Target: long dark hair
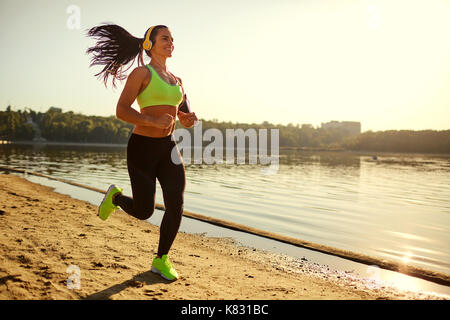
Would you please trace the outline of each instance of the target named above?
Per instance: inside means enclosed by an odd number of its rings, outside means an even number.
[[[92,28],[87,31],[87,36],[92,37],[97,40],[96,45],[88,48],[86,54],[93,54],[91,60],[90,67],[97,65],[103,65],[104,67],[99,73],[95,74],[99,79],[103,78],[103,83],[107,86],[108,77],[113,76],[112,84],[116,88],[115,80],[123,80],[127,77],[126,73],[134,63],[137,56],[139,56],[138,61],[138,65],[144,65],[143,56],[144,50],[150,58],[150,52],[143,49],[142,45],[144,38],[136,38],[123,28],[115,24],[103,24]],[[153,29],[150,35],[150,39],[154,44],[158,30],[167,27],[163,25],[156,25]],[[122,68],[131,62],[133,62],[125,69]]]

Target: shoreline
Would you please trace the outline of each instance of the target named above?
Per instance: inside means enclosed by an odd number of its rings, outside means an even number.
[[[421,279],[440,285],[446,286],[450,286],[450,275],[445,273],[412,265],[406,265],[401,262],[379,258],[360,253],[353,252],[311,242],[274,233],[254,228],[233,222],[206,216],[185,210],[182,215],[185,217],[223,228],[237,231],[276,241],[297,247],[356,262],[369,267],[375,267],[391,271]],[[103,194],[107,191],[62,179],[53,177],[39,173],[6,166],[0,166],[0,171],[14,172],[18,173],[27,174],[51,180]],[[164,211],[164,205],[155,204],[155,209]],[[96,202],[91,202],[91,204],[96,204]]]
[[[181,275],[180,279],[171,283],[150,272],[151,256],[156,248],[159,237],[159,228],[147,222],[135,219],[118,210],[105,223],[96,216],[97,207],[85,201],[77,200],[65,195],[54,192],[52,188],[36,184],[12,174],[0,174],[0,191],[1,249],[4,259],[0,266],[0,298],[5,299],[210,299],[285,299],[290,300],[311,299],[364,300],[387,299],[443,299],[438,295],[408,292],[384,286],[378,286],[350,276],[345,276],[316,263],[242,246],[227,238],[211,238],[196,234],[179,232],[170,253],[173,263]],[[81,289],[68,289],[68,266],[77,266],[81,273]]]

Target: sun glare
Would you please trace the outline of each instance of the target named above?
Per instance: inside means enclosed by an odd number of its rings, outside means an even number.
[[[403,256],[402,261],[404,264],[408,264],[409,263],[412,256],[412,253],[410,252],[408,252]]]

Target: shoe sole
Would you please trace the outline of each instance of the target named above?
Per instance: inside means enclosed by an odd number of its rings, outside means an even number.
[[[108,195],[113,188],[118,188],[114,185],[111,185],[106,192],[104,197],[99,207],[98,211],[98,215],[104,222],[109,216],[106,218],[105,219],[101,218],[100,213],[100,209],[103,204],[105,201]]]
[[[178,279],[179,278],[170,279],[163,275],[159,270],[152,266],[151,271],[151,272],[161,275],[161,277],[162,277],[167,280],[170,281],[174,281]]]

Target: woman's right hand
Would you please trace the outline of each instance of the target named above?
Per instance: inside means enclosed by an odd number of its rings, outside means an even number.
[[[153,121],[151,121],[151,125],[158,128],[162,129],[166,129],[171,127],[174,123],[175,120],[173,116],[167,113],[157,118],[153,118]]]

